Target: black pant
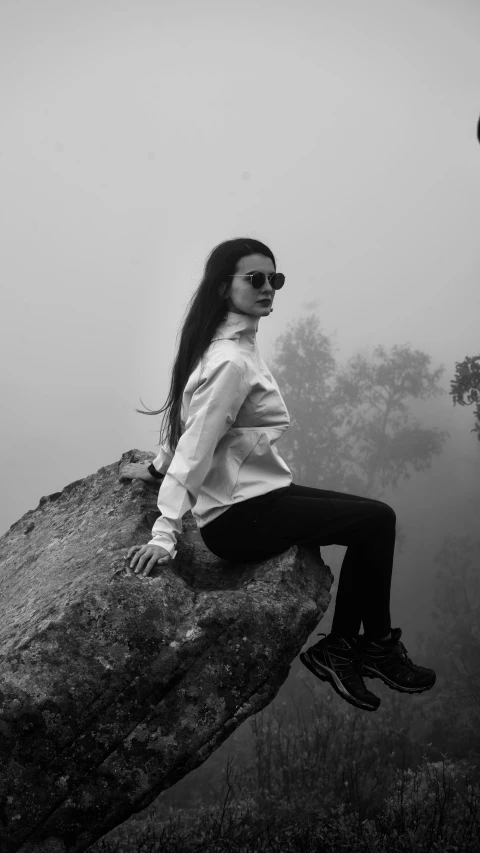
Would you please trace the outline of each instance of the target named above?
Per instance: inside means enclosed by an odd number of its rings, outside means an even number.
[[[208,549],[221,558],[234,561],[261,560],[288,550],[292,545],[310,543],[320,546],[335,544],[347,546],[340,574],[333,622],[331,632],[337,636],[350,637],[359,633],[362,621],[365,635],[371,638],[387,636],[391,628],[390,613],[390,594],[395,538],[396,515],[392,508],[381,501],[343,493],[296,485],[292,482],[289,486],[233,505],[214,520],[199,530]]]

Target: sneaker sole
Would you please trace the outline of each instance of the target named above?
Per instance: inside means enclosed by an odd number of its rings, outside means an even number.
[[[436,676],[432,683],[423,686],[415,687],[406,687],[399,685],[380,672],[365,665],[362,668],[362,676],[370,678],[379,678],[389,687],[398,691],[398,692],[411,694],[422,693],[432,688],[436,681]]]
[[[354,706],[363,710],[374,711],[378,709],[378,707],[366,703],[350,695],[334,671],[323,665],[317,663],[313,664],[306,653],[301,653],[299,657],[302,663],[318,678],[323,681],[330,683],[333,688],[340,697]]]

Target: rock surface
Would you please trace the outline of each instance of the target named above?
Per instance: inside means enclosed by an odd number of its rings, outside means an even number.
[[[0,848],[3,853],[58,853],[82,851],[204,761],[243,720],[271,702],[289,673],[289,666],[329,605],[332,576],[317,547],[298,546],[262,563],[239,564],[222,561],[205,548],[191,513],[186,514],[175,560],[143,579],[125,574],[125,553],[131,545],[148,541],[155,517],[158,488],[139,480],[119,482],[119,470],[125,462],[154,458],[152,454],[131,450],[118,461],[42,500],[2,537],[0,576]]]

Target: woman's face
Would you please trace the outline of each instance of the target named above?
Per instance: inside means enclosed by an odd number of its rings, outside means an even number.
[[[225,288],[224,293],[228,294],[227,302],[228,310],[235,313],[259,317],[268,316],[271,311],[275,292],[268,279],[264,279],[262,287],[258,290],[253,287],[250,277],[246,279],[244,275],[258,271],[269,274],[275,272],[274,262],[268,257],[258,254],[252,254],[242,258],[238,261],[235,276],[229,279],[230,287]],[[268,302],[260,301],[267,298]]]

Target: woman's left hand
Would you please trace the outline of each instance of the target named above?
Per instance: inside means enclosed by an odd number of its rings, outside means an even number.
[[[130,563],[130,568],[134,569],[134,573],[145,578],[156,564],[165,564],[171,561],[171,557],[168,551],[159,545],[147,544],[142,545],[136,545],[129,549],[126,559],[129,560],[132,555],[134,555]]]
[[[156,479],[148,470],[149,465],[151,464],[149,460],[148,461],[133,463],[126,463],[122,468],[119,475],[120,481],[128,479],[132,480],[135,479],[140,479],[149,483],[156,483],[161,484],[160,479]]]

